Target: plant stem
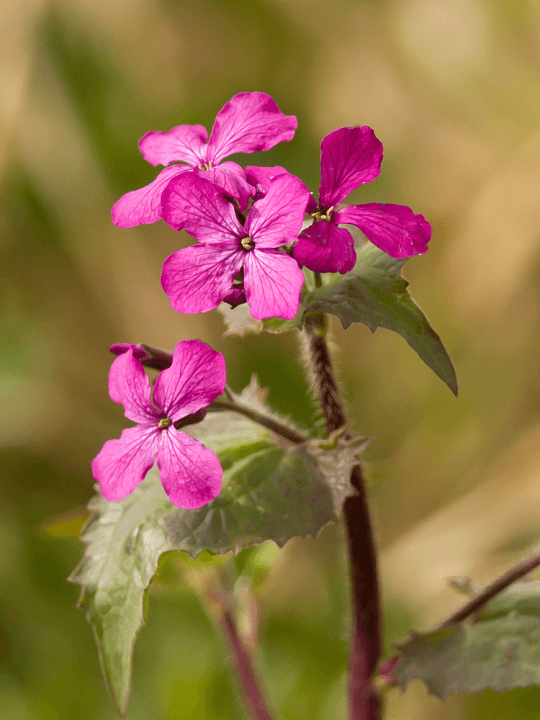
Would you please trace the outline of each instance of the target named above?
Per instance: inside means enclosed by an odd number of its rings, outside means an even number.
[[[238,676],[254,720],[272,720],[272,717],[266,705],[260,690],[251,660],[245,647],[238,633],[231,611],[226,607],[222,612],[220,623],[234,655]]]
[[[344,515],[347,534],[351,573],[353,625],[349,667],[349,720],[379,720],[381,716],[380,699],[372,680],[381,653],[379,595],[375,545],[361,468],[359,464],[352,469],[351,483],[356,492],[344,501]],[[323,313],[316,313],[306,318],[307,345],[316,388],[329,434],[346,424],[346,418],[338,386],[334,375],[328,346],[326,342],[327,322]]]
[[[361,468],[358,464],[352,471],[351,482],[358,493],[345,499],[344,512],[348,541],[350,559],[354,614],[352,643],[350,659],[350,670],[349,689],[350,699],[349,714],[350,720],[378,720],[381,716],[381,706],[379,696],[372,681],[381,652],[379,595],[377,571],[376,551]]]
[[[311,363],[311,368],[315,387],[328,431],[330,433],[344,426],[346,421],[339,390],[333,371],[329,349],[326,341],[327,323],[325,315],[321,313],[313,313],[305,318],[305,328],[307,336],[309,356]]]
[[[237,412],[249,418],[255,422],[269,429],[292,443],[298,444],[308,441],[307,437],[271,417],[236,402],[236,401],[215,400],[208,406],[208,410],[228,410]]]

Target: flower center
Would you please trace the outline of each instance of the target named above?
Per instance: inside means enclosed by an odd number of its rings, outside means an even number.
[[[332,214],[334,210],[334,206],[332,206],[326,210],[322,209],[323,208],[318,208],[316,212],[311,215],[316,221],[330,221]]]
[[[255,245],[254,241],[249,237],[245,237],[241,239],[240,243],[242,247],[246,252],[251,250],[254,249]]]
[[[207,162],[199,165],[199,169],[204,171],[209,170],[212,168],[212,164],[211,162]]]
[[[172,420],[169,418],[165,417],[165,418],[160,419],[158,423],[158,427],[162,429],[166,429],[172,425]]]

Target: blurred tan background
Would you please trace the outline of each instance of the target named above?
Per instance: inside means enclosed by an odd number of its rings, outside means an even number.
[[[158,282],[163,258],[189,240],[161,223],[121,231],[110,221],[110,207],[121,194],[151,181],[157,172],[140,157],[136,141],[149,130],[167,130],[181,122],[211,125],[217,111],[236,92],[258,90],[271,94],[284,112],[299,117],[296,139],[261,156],[237,158],[245,164],[284,164],[316,191],[319,180],[319,146],[322,136],[342,125],[371,125],[386,149],[381,177],[355,193],[350,200],[402,203],[427,216],[434,229],[429,252],[404,268],[414,296],[443,339],[455,363],[461,388],[457,401],[397,335],[360,326],[334,333],[345,393],[357,430],[376,439],[369,450],[372,504],[377,527],[387,625],[387,648],[411,628],[428,629],[461,601],[446,585],[446,577],[465,574],[487,583],[540,538],[540,4],[531,0],[113,0],[4,0],[0,5],[0,145],[2,290],[0,408],[3,501],[0,506],[0,696],[6,720],[113,719],[114,712],[102,682],[90,628],[75,606],[77,590],[64,581],[82,553],[76,540],[44,530],[55,516],[74,511],[71,535],[93,490],[89,463],[104,442],[125,427],[122,412],[107,396],[108,344],[139,341],[171,349],[180,339],[199,337],[226,355],[230,385],[239,390],[256,370],[276,407],[302,424],[312,417],[294,335],[225,338],[219,313],[184,317],[173,312]],[[282,551],[267,550],[269,576],[254,593],[264,607],[258,659],[279,717],[295,720],[343,718],[348,607],[341,528],[327,528],[316,541],[293,541]],[[135,654],[134,692],[127,718],[242,718],[243,709],[227,670],[227,654],[192,590],[158,587],[150,593],[148,626],[142,632]],[[442,705],[417,683],[404,695],[389,691],[386,716],[391,719],[540,718],[540,689],[454,698]]]

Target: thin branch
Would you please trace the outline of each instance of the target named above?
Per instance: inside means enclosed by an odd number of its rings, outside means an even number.
[[[255,422],[269,429],[292,443],[299,444],[307,441],[308,437],[301,434],[284,424],[267,415],[254,410],[235,401],[215,400],[208,406],[208,410],[227,410],[237,412],[249,418]]]
[[[439,629],[462,621],[471,615],[477,612],[490,600],[510,586],[510,585],[523,577],[540,565],[540,551],[538,548],[532,555],[518,563],[488,586],[479,592],[459,609],[447,618],[439,627]]]
[[[479,612],[486,603],[508,588],[512,584],[540,566],[540,549],[537,549],[533,554],[518,563],[503,574],[488,586],[482,589],[474,596],[435,628],[437,630],[459,623]],[[394,671],[402,657],[401,653],[396,655],[382,663],[379,669],[380,676],[390,685],[396,684],[393,678]]]
[[[251,660],[245,647],[238,633],[232,613],[228,608],[224,608],[220,620],[220,624],[227,639],[234,655],[239,680],[244,692],[245,697],[252,713],[254,720],[272,720],[272,717],[268,709],[261,693]]]
[[[353,619],[353,630],[350,654],[349,673],[349,720],[381,720],[380,698],[373,682],[373,678],[381,652],[379,594],[375,545],[361,468],[359,464],[352,469],[351,483],[356,493],[346,499],[343,505],[350,561]],[[305,319],[308,350],[315,385],[329,434],[346,424],[346,418],[326,339],[327,322],[323,313],[316,313]],[[321,280],[315,276],[316,285]]]

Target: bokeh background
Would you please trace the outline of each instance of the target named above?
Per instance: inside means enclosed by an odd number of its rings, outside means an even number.
[[[351,200],[405,203],[431,220],[434,234],[428,255],[410,260],[405,269],[414,296],[447,345],[458,372],[461,396],[456,400],[397,335],[356,326],[345,333],[334,326],[339,368],[352,419],[359,432],[376,438],[369,451],[372,506],[380,551],[387,648],[413,628],[426,630],[461,602],[445,578],[465,574],[487,583],[540,538],[540,5],[533,0],[92,0],[3,0],[0,6],[0,183],[2,295],[0,405],[1,479],[0,544],[0,715],[7,720],[106,720],[116,717],[103,683],[90,627],[76,606],[77,588],[65,581],[83,552],[75,536],[94,486],[89,463],[106,439],[117,436],[124,425],[122,410],[107,398],[108,344],[124,340],[171,348],[181,339],[199,337],[226,354],[230,384],[238,391],[256,371],[276,408],[304,424],[313,417],[295,335],[226,337],[218,311],[197,317],[174,314],[158,282],[163,258],[189,240],[161,223],[120,231],[110,220],[110,206],[123,193],[148,183],[156,173],[138,154],[137,141],[145,133],[187,122],[211,126],[216,112],[238,91],[262,90],[272,95],[285,113],[298,115],[296,139],[249,163],[284,164],[316,190],[319,178],[319,140],[340,125],[372,125],[385,147],[382,175]],[[316,540],[293,540],[281,551],[266,545],[258,556],[258,580],[252,594],[262,616],[255,654],[276,716],[292,720],[343,719],[349,609],[342,527],[327,527]],[[239,693],[228,672],[228,652],[192,586],[182,579],[188,563],[180,564],[176,583],[167,572],[149,593],[149,619],[137,642],[129,720],[233,719],[245,717]],[[443,705],[416,682],[406,694],[387,692],[388,719],[540,718],[540,688],[451,698]]]

